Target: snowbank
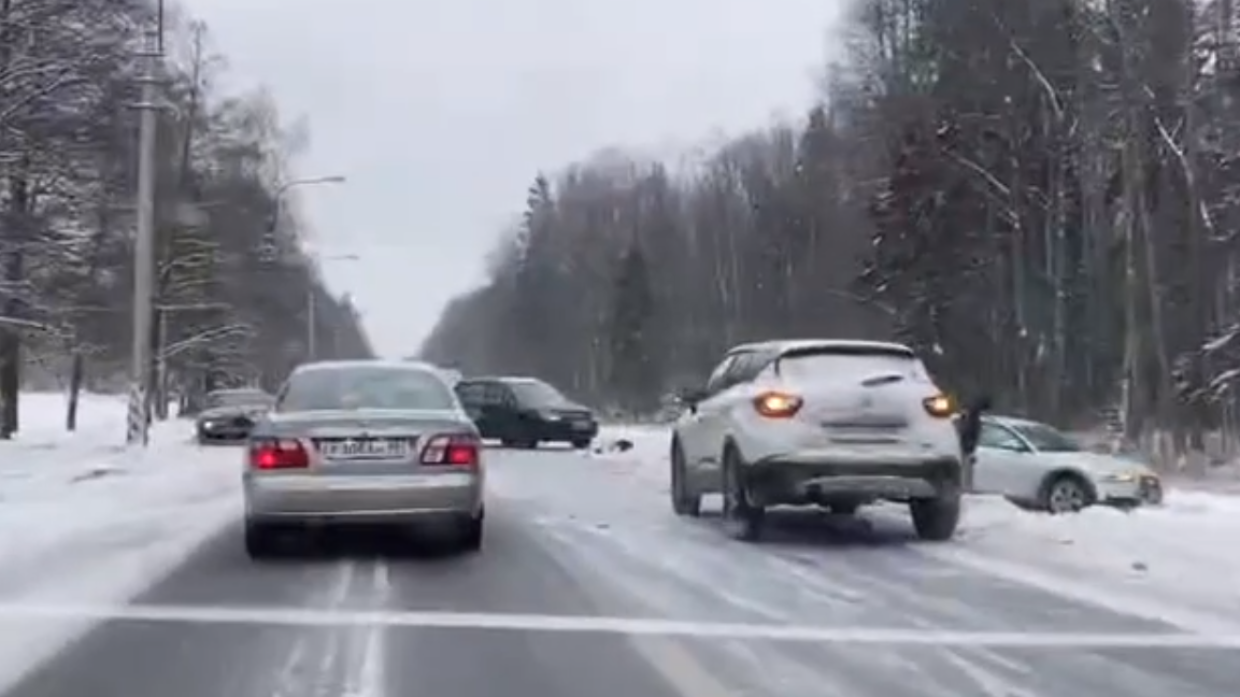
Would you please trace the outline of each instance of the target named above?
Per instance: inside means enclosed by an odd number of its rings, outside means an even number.
[[[70,433],[65,431],[67,396],[57,393],[26,393],[21,395],[20,430],[11,441],[0,441],[0,493],[7,489],[14,477],[41,476],[47,468],[73,464],[76,460],[95,460],[123,451],[126,415],[125,398],[111,395],[82,394],[79,404],[77,431]],[[56,457],[48,457],[48,450],[56,450]]]
[[[1195,631],[1240,632],[1240,558],[1234,551],[1240,539],[1240,497],[1225,493],[1171,488],[1162,507],[1139,509],[1130,513],[1097,506],[1075,515],[1053,516],[1023,511],[996,497],[972,496],[966,503],[965,517],[956,542],[950,545],[921,545],[917,551],[987,573],[1130,614],[1158,619]],[[639,487],[665,502],[669,478],[667,455],[671,435],[666,427],[627,426],[606,428],[600,436],[593,456],[603,468],[641,483]],[[877,506],[861,514],[881,524],[907,524],[903,510],[893,506]],[[616,448],[618,441],[627,441],[632,448]]]
[[[0,442],[0,521],[6,516],[23,515],[21,507],[40,501],[59,500],[66,492],[66,486],[89,480],[124,474],[139,476],[145,486],[152,476],[161,481],[178,478],[184,470],[176,466],[186,459],[183,453],[169,459],[169,451],[186,451],[192,435],[191,426],[181,420],[154,424],[149,448],[130,449],[125,445],[126,405],[124,396],[83,394],[79,406],[78,429],[71,433],[64,430],[66,396],[53,393],[22,394],[21,429],[13,440]],[[110,482],[89,488],[93,499],[103,489],[116,484]],[[171,465],[153,466],[168,459],[175,460]],[[127,491],[135,487],[126,484]]]
[[[999,498],[977,497],[970,501],[958,546],[941,550],[941,554],[984,571],[1036,584],[1063,595],[1073,595],[1134,614],[1168,621],[1194,631],[1240,631],[1240,556],[1232,552],[1240,536],[1240,497],[1205,492],[1172,490],[1163,507],[1139,509],[1130,513],[1097,506],[1075,515],[1054,516],[1020,511]]]
[[[178,421],[156,425],[149,448],[127,449],[124,445],[125,403],[122,397],[84,395],[77,433],[63,431],[65,399],[60,394],[23,395],[22,429],[17,439],[0,443],[0,528],[7,532],[0,539],[0,605],[64,602],[113,604],[126,602],[163,576],[237,514],[240,456],[233,448],[198,448],[192,441],[192,424]],[[51,656],[91,626],[88,621],[20,622],[5,617],[0,607],[0,693],[39,662]]]

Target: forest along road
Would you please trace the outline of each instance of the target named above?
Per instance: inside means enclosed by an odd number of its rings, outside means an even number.
[[[927,555],[906,528],[835,523],[818,516],[777,516],[773,539],[757,547],[725,540],[711,519],[688,521],[671,516],[661,488],[603,460],[568,451],[495,452],[491,456],[493,490],[485,551],[475,556],[397,554],[404,549],[395,539],[374,547],[355,539],[351,552],[254,565],[245,556],[234,526],[125,608],[101,609],[97,628],[10,689],[7,697],[243,697],[394,696],[682,697],[847,695],[851,697],[1138,696],[1216,697],[1234,692],[1236,649],[1159,645],[1179,630],[954,565],[942,555]]]

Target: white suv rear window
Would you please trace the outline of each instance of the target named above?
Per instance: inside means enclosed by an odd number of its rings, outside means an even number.
[[[911,379],[928,379],[927,372],[919,359],[894,352],[878,351],[859,351],[854,349],[845,351],[826,351],[807,354],[796,354],[780,359],[779,366],[781,375],[791,379],[809,379],[830,375],[854,376],[860,379],[882,373],[895,373]]]

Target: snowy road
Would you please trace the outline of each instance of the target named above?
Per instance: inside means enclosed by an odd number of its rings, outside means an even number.
[[[687,522],[670,515],[663,490],[622,463],[565,451],[512,452],[491,450],[493,492],[485,551],[474,557],[403,554],[397,540],[357,541],[347,552],[256,566],[244,557],[235,523],[219,532],[167,576],[123,607],[16,604],[0,595],[0,632],[25,608],[25,621],[55,622],[76,614],[94,615],[99,625],[4,693],[9,697],[333,697],[538,695],[542,697],[787,696],[914,697],[1144,697],[1220,697],[1235,691],[1240,640],[1223,616],[1213,625],[1177,625],[1044,581],[1026,583],[965,553],[967,545],[926,547],[912,540],[906,522],[880,514],[851,522],[818,515],[780,515],[773,540],[757,547],[726,541],[709,518]],[[236,466],[236,451],[220,450],[220,467]]]

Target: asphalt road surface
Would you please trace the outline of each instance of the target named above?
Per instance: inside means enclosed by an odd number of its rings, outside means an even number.
[[[569,452],[492,452],[493,487],[484,552],[474,556],[455,556],[405,538],[363,535],[325,540],[322,549],[291,560],[254,565],[241,550],[239,528],[229,528],[126,608],[108,610],[95,629],[13,687],[6,697],[714,697],[723,695],[869,697],[1225,697],[1240,685],[1239,650],[1194,646],[1136,645],[1172,643],[1178,629],[960,566],[912,541],[907,528],[797,514],[779,517],[774,539],[756,548],[725,540],[710,518],[689,522],[672,517],[658,486],[617,466]],[[1068,646],[1063,633],[1088,634],[1092,646]]]

